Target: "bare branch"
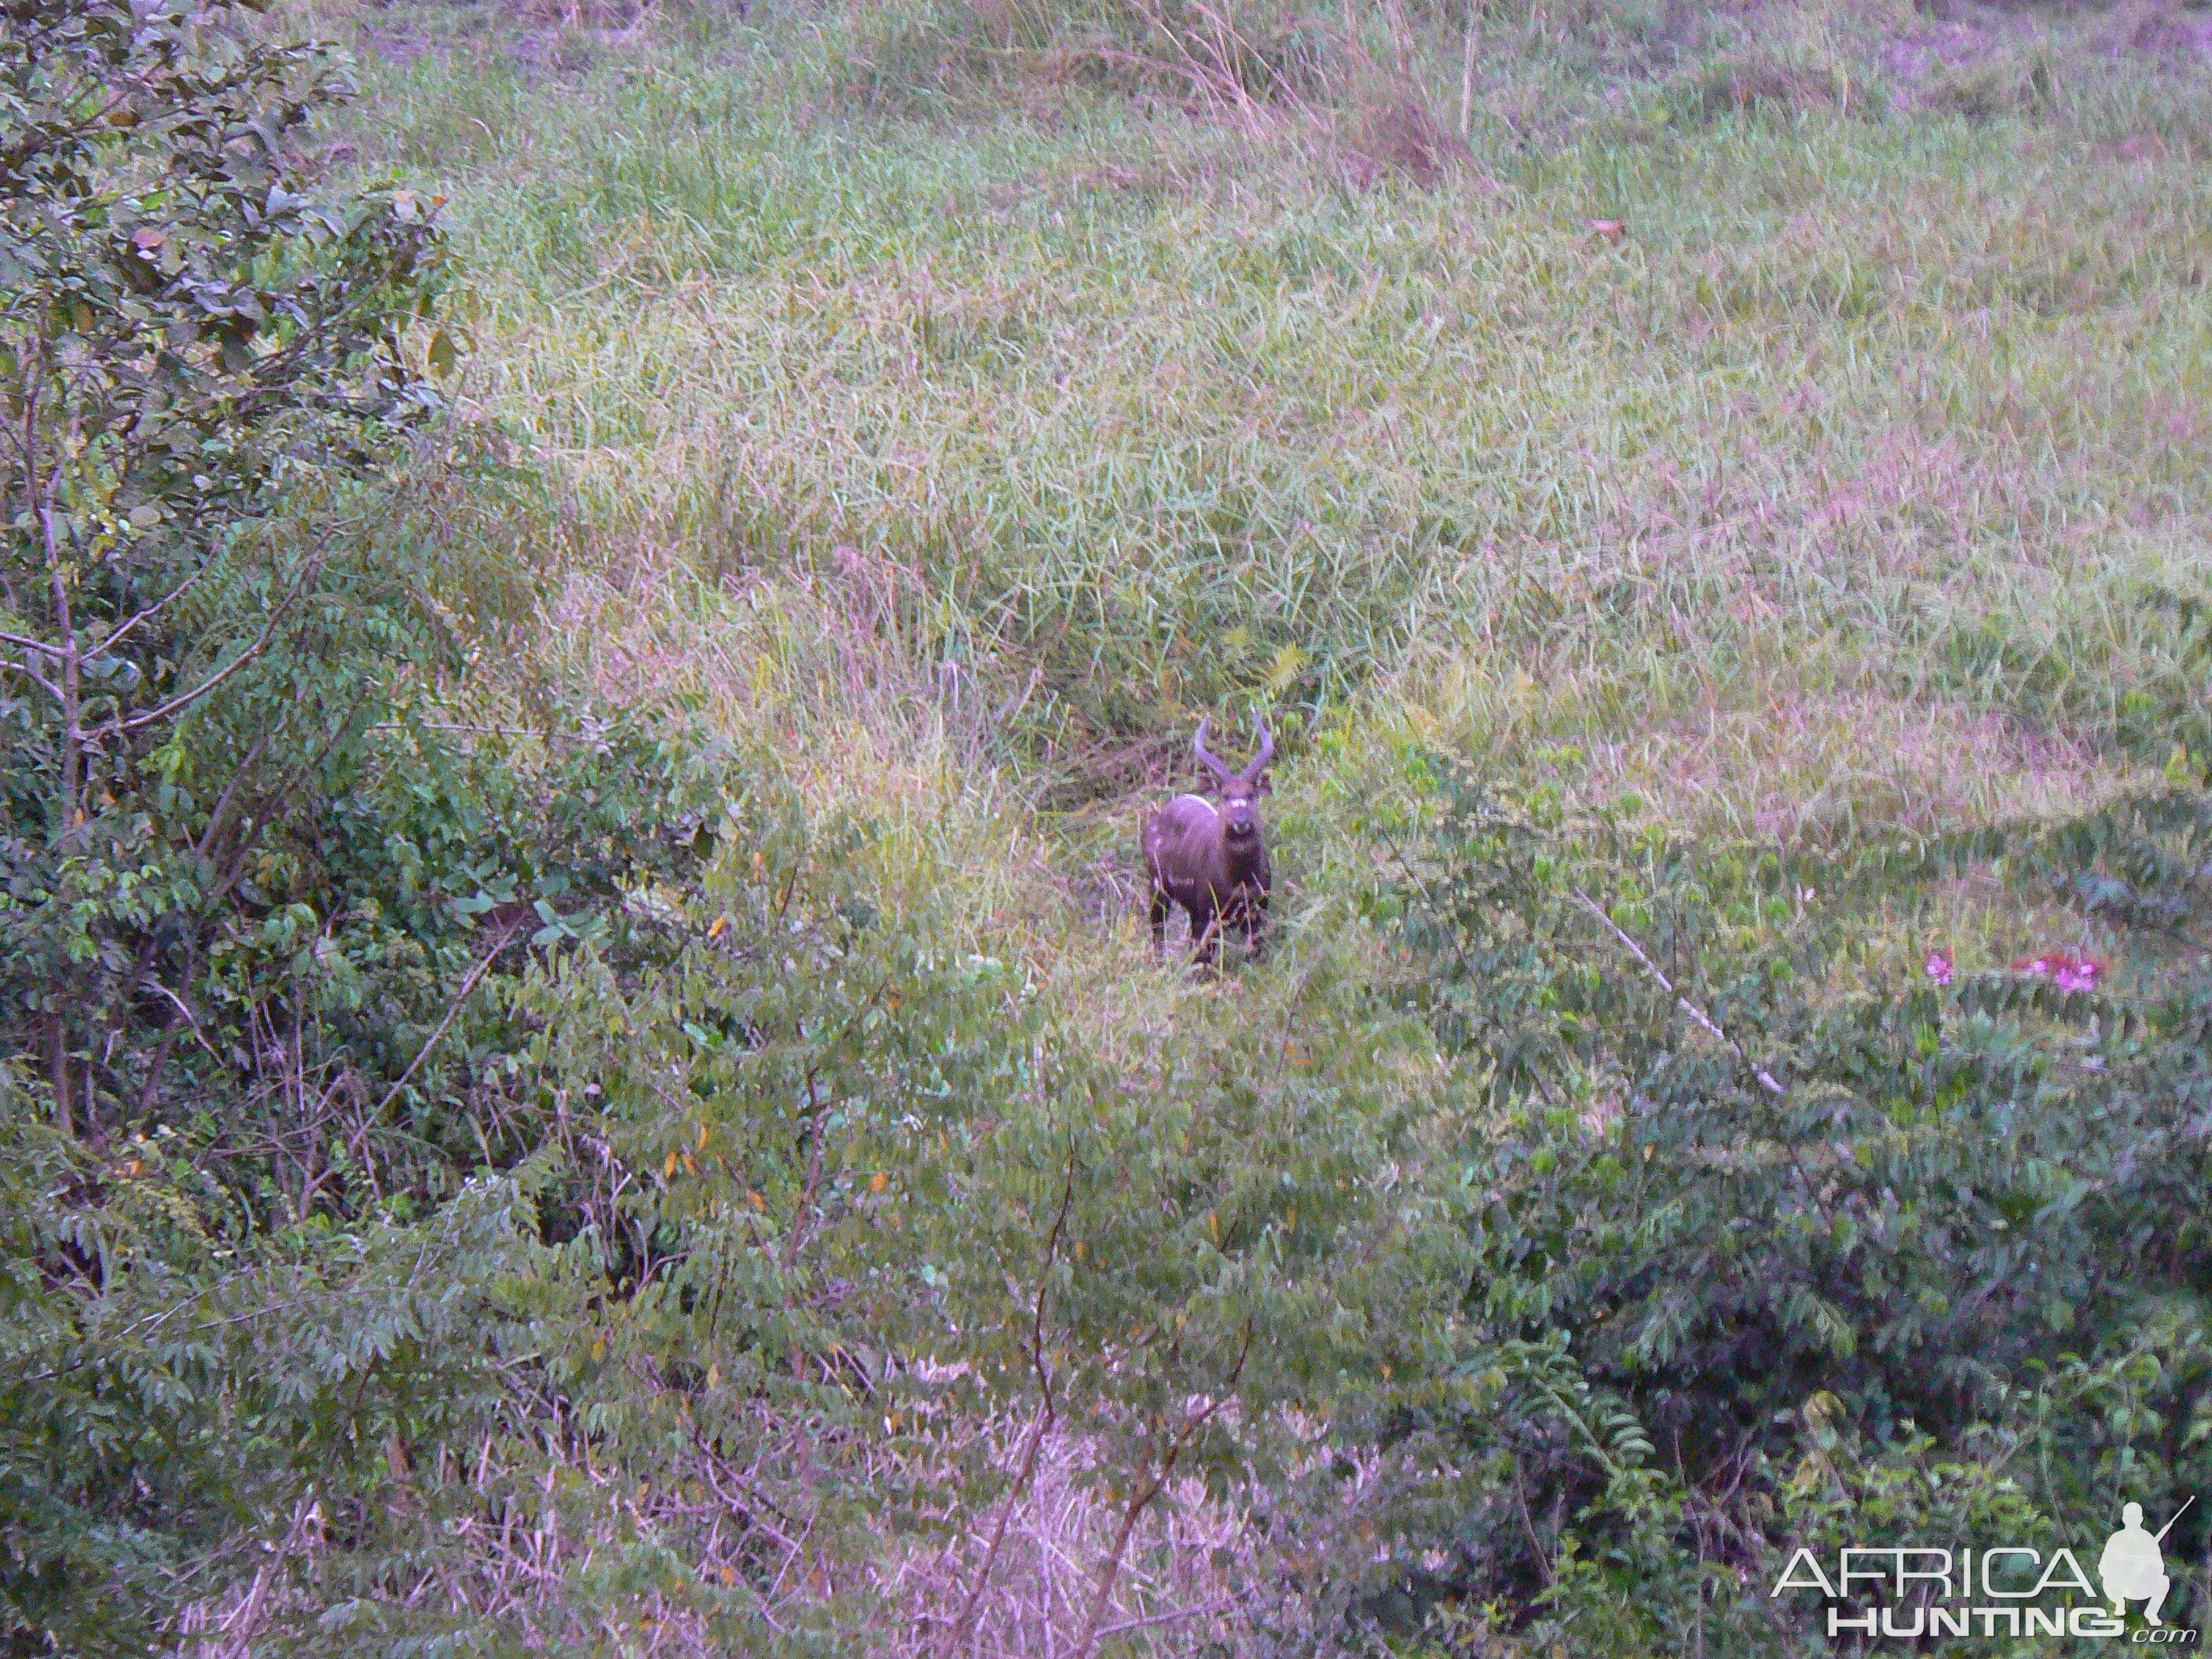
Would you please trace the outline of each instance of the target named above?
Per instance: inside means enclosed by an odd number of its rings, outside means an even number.
[[[58,491],[64,462],[58,461],[43,492],[46,499],[35,508],[40,524],[55,621],[60,635],[58,655],[61,667],[58,694],[64,728],[60,784],[62,825],[64,836],[74,830],[82,816],[80,792],[84,735],[82,726],[80,676],[82,657],[71,615],[69,588],[54,528],[53,499]]]
[[[258,736],[221,793],[210,812],[208,827],[193,851],[196,857],[204,860],[210,856],[221,830],[225,827],[228,811],[240,785],[263,753],[267,743],[267,733]]]
[[[20,673],[34,683],[58,702],[64,697],[61,688],[23,664],[0,659],[0,672]]]
[[[139,730],[172,714],[203,697],[261,653],[270,641],[285,614],[321,564],[319,556],[311,563],[270,614],[260,636],[225,665],[188,691],[181,693],[151,709],[106,724],[96,735],[102,737],[124,734]]]
[[[143,623],[147,622],[191,588],[216,567],[216,561],[209,560],[164,597],[118,624],[93,647],[91,654],[97,656],[106,652]]]
[[[1616,925],[1607,915],[1579,886],[1572,890],[1579,902],[1610,931],[1662,988],[1696,1024],[1736,1054],[1739,1059],[1752,1068],[1754,1077],[1762,1086],[1778,1097],[1786,1093],[1783,1086],[1764,1068],[1753,1066],[1744,1048],[1726,1033],[1711,1018],[1675,989],[1674,986],[1632,937]]]
[[[442,1018],[405,1070],[378,1103],[371,1115],[372,1118],[381,1115],[441,1040],[479,980],[514,938],[521,925],[518,922],[510,924],[483,958],[472,969],[456,994]]]

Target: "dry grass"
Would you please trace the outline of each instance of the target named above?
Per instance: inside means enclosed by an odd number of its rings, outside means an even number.
[[[875,1547],[855,1552],[848,1532],[830,1550],[808,1524],[791,1466],[757,1458],[744,1468],[702,1450],[653,1489],[608,1466],[580,1468],[576,1492],[552,1478],[523,1488],[489,1451],[470,1473],[489,1511],[453,1522],[465,1565],[422,1579],[405,1604],[415,1613],[497,1626],[520,1652],[617,1651],[635,1659],[683,1659],[725,1652],[732,1612],[794,1639],[836,1627],[868,1655],[957,1655],[960,1659],[1060,1659],[1075,1650],[1120,1519],[1120,1504],[1100,1493],[1096,1455],[1061,1431],[1045,1437],[1024,1486],[1011,1485],[1028,1438],[1024,1422],[911,1425],[874,1452],[879,1487],[903,1495],[896,1528],[886,1516],[860,1528]],[[1329,1601],[1319,1590],[1328,1566],[1347,1555],[1376,1554],[1375,1518],[1401,1473],[1370,1454],[1349,1479],[1293,1480],[1273,1495],[1212,1496],[1199,1479],[1177,1482],[1147,1510],[1126,1547],[1096,1635],[1103,1651],[1128,1656],[1260,1656],[1315,1650]],[[227,1602],[198,1608],[180,1633],[184,1659],[228,1659],[328,1602],[315,1575],[330,1516],[303,1502],[260,1573]],[[696,1588],[642,1591],[611,1604],[574,1593],[595,1562],[636,1561],[677,1539],[690,1540]],[[980,1457],[998,1470],[985,1502],[963,1467]]]
[[[1001,1530],[996,1509],[976,1514],[952,1480],[940,1488],[951,1542],[888,1547],[872,1576],[887,1611],[884,1654],[946,1650],[994,1659],[1050,1659],[1073,1650],[1112,1541],[1118,1510],[1097,1496],[1093,1463],[1079,1443],[1057,1432],[1045,1439],[1028,1486],[1001,1499],[1007,1523]],[[1182,1481],[1146,1515],[1132,1542],[1097,1637],[1131,1652],[1256,1654],[1293,1650],[1316,1639],[1317,1607],[1300,1567],[1342,1554],[1345,1544],[1329,1531],[1354,1532],[1373,1501],[1380,1468],[1373,1463],[1340,1491],[1333,1516],[1297,1516],[1277,1498],[1263,1514],[1207,1497],[1202,1480]],[[1006,1433],[997,1459],[1010,1474],[1019,1460],[1018,1432]]]

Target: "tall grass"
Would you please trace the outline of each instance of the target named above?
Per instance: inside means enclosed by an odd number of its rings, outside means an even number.
[[[1263,131],[1060,87],[1047,119],[978,117],[941,125],[843,117],[822,100],[854,50],[849,24],[794,16],[690,43],[646,39],[533,85],[502,58],[427,56],[383,70],[359,141],[443,173],[477,275],[473,398],[524,432],[562,487],[562,536],[587,564],[834,586],[842,544],[904,574],[878,624],[997,708],[1036,676],[1015,720],[1027,756],[1086,795],[1127,787],[1131,748],[1229,700],[1317,707],[1395,685],[1452,726],[1490,721],[1516,672],[1538,678],[1550,736],[1648,734],[1785,707],[1818,753],[1892,703],[1939,727],[1991,719],[2086,756],[2110,736],[2100,688],[2157,668],[2156,626],[2126,615],[2127,592],[2179,579],[2204,533],[2208,360],[2203,287],[2212,190],[2188,133],[2203,88],[2162,70],[2083,61],[2038,115],[1979,122],[1913,105],[1711,107],[1688,96],[1727,55],[1616,88],[1551,146],[1471,122],[1471,161],[1436,188],[1352,189],[1291,116]],[[1559,76],[1525,28],[1496,26],[1480,54],[1486,108]],[[2063,643],[2077,687],[2027,669]],[[1984,794],[2027,763],[1996,745]],[[1586,224],[1624,221],[1618,246]]]

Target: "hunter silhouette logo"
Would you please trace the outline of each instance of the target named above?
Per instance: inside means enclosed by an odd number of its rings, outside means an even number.
[[[2154,1537],[2142,1528],[2142,1506],[2131,1501],[2123,1507],[2121,1529],[2110,1535],[2100,1559],[2099,1575],[2116,1616],[2124,1618],[2129,1600],[2141,1599],[2147,1602],[2143,1612],[2149,1626],[2161,1625],[2160,1611],[2172,1582],[2164,1571],[2161,1545],[2167,1532],[2194,1501],[2193,1495]]]

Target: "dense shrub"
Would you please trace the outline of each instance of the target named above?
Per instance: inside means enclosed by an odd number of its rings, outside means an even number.
[[[1425,1012],[1495,1123],[1467,1152],[1468,1184],[1488,1195],[1474,1229],[1481,1261],[1468,1295],[1469,1406],[1408,1420],[1446,1445],[1482,1492],[1443,1532],[1454,1565],[1418,1588],[1618,1651],[1826,1650],[1768,1593],[1795,1548],[2007,1538],[2102,1537],[2124,1500],[2169,1515],[2212,1482],[2212,1348],[2206,1340],[2212,1247],[2201,1203],[2212,1145],[2212,988],[2204,952],[2212,799],[2191,781],[2079,817],[1832,860],[1669,842],[1451,775],[1401,891],[1407,1001]],[[1946,960],[1885,984],[1856,969],[1858,945],[1914,880],[1990,860],[2012,881],[2077,896],[2137,930],[2126,969],[2084,986],[2029,970],[1951,975]],[[2192,1510],[2168,1548],[2193,1555],[2205,1534]]]
[[[485,443],[430,434],[451,342],[434,320],[447,264],[434,202],[394,186],[325,202],[299,147],[306,124],[346,92],[340,72],[313,48],[243,44],[228,12],[56,0],[8,8],[0,29],[0,378],[9,440],[0,476],[0,718],[8,730],[0,780],[0,1187],[6,1188],[5,1371],[0,1383],[0,1641],[21,1652],[131,1650],[187,1606],[263,1571],[239,1546],[259,1530],[370,1529],[356,1486],[395,1479],[408,1437],[474,1411],[501,1340],[481,1292],[529,1239],[524,1189],[496,1176],[534,1144],[526,1123],[500,1113],[503,1026],[482,993],[525,951],[585,937],[642,943],[653,923],[614,902],[647,874],[688,861],[698,778],[654,732],[556,709],[553,745],[456,732],[438,702],[465,671],[457,549],[437,544],[409,480],[490,464]]]

